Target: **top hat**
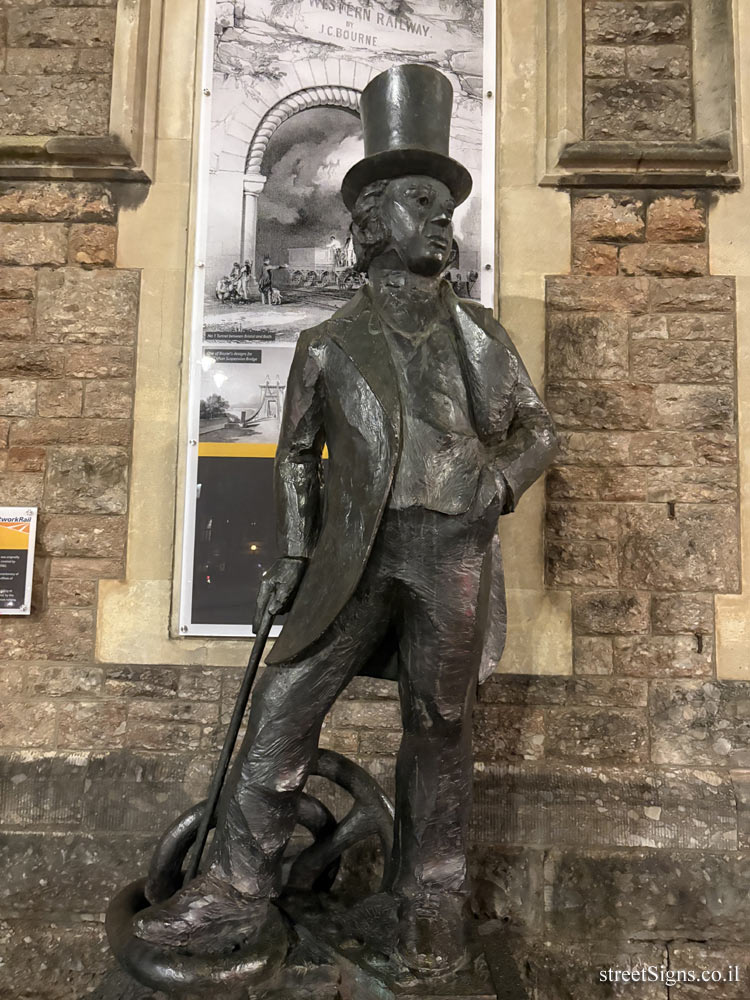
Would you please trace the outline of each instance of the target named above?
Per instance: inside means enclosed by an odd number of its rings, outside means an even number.
[[[410,175],[425,175],[441,181],[449,188],[457,204],[464,202],[471,192],[472,180],[469,171],[449,155],[450,128],[453,98],[453,88],[447,77],[432,67],[421,64],[407,64],[393,67],[372,79],[362,92],[360,108],[364,136],[365,156],[348,171],[342,185],[342,196],[347,208],[352,209],[362,188],[371,182]]]

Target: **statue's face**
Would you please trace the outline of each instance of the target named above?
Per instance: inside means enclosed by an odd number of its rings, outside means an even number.
[[[395,248],[410,272],[429,277],[436,276],[444,270],[450,257],[453,237],[452,217],[456,204],[447,186],[441,182],[426,176],[408,176],[392,180],[384,192],[381,210],[384,221],[391,234],[391,246]]]

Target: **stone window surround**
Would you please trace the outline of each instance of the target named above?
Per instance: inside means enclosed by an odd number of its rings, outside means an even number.
[[[154,178],[156,143],[155,145],[159,55],[162,28],[163,0],[120,0],[117,4],[109,130],[107,136],[0,136],[0,180],[47,178],[147,182]]]
[[[547,26],[547,125],[545,173],[541,184],[567,187],[588,186],[683,186],[738,187],[735,111],[734,7],[732,0],[696,0],[691,4],[692,32],[693,91],[697,139],[693,142],[666,142],[588,141],[584,140],[583,113],[584,0],[549,0]]]

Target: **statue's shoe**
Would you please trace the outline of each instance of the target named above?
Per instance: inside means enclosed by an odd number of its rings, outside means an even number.
[[[183,950],[194,955],[218,956],[252,948],[255,941],[261,950],[265,948],[271,937],[287,933],[284,919],[269,899],[245,896],[228,883],[208,873],[194,880],[167,901],[141,912],[133,921],[133,934],[141,940],[158,948]]]
[[[400,911],[398,955],[405,965],[418,976],[442,976],[461,971],[470,964],[470,920],[466,897],[462,894],[444,892],[402,898]]]

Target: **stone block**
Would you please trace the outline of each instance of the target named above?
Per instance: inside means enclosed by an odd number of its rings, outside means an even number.
[[[618,579],[617,555],[615,546],[609,543],[589,541],[569,541],[548,541],[546,548],[546,574],[548,585],[559,588],[576,587],[612,587],[617,585]]]
[[[148,864],[148,848],[153,846],[153,838],[87,836],[80,833],[49,834],[27,833],[5,833],[0,835],[0,855],[5,875],[0,886],[0,906],[4,911],[26,916],[34,915],[46,919],[77,914],[100,914],[113,894]],[[43,891],[29,891],[30,886],[40,887]]]
[[[614,637],[614,669],[616,674],[634,677],[710,677],[713,669],[713,637],[701,635],[671,635],[663,636]]]
[[[144,665],[107,665],[104,684],[104,693],[109,696],[141,698],[171,698],[177,695],[179,673],[176,668],[166,666]]]
[[[21,267],[1,266],[0,271],[0,299],[30,299],[34,297],[36,286],[36,271],[30,267]]]
[[[572,273],[594,276],[616,276],[619,270],[618,263],[618,248],[614,245],[603,243],[589,243],[579,242],[574,244],[572,251]]]
[[[473,914],[483,920],[501,920],[511,928],[526,933],[536,933],[542,931],[543,919],[543,865],[541,852],[518,849],[501,850],[480,845],[472,850],[469,859],[469,871],[473,889],[472,908]]]
[[[128,418],[132,417],[134,390],[133,382],[127,379],[102,379],[87,381],[85,387],[85,396],[83,410],[85,416],[97,418]]]
[[[341,697],[351,700],[383,700],[396,701],[398,696],[396,685],[389,681],[371,677],[359,676],[353,679],[342,693]]]
[[[688,5],[684,2],[663,2],[663,0],[634,3],[630,0],[615,2],[611,0],[586,0],[584,11],[587,40],[591,43],[629,45],[643,43],[652,45],[687,41],[689,37],[690,21]]]
[[[3,497],[4,505],[13,506],[21,506],[28,505],[37,506],[41,503],[44,491],[44,474],[11,472],[0,470],[0,493]],[[2,440],[2,429],[0,425],[0,440]],[[3,446],[8,441],[6,436]],[[3,463],[7,469],[7,462]]]
[[[401,730],[401,717],[400,708],[398,702],[380,701],[366,701],[344,700],[336,704],[333,710],[331,718],[335,728],[352,728]]]
[[[547,475],[547,495],[551,500],[606,501],[637,501],[646,499],[646,470],[634,468],[593,468],[565,466],[553,468]]]
[[[635,938],[656,940],[686,938],[746,942],[750,903],[744,888],[750,869],[750,856],[742,854],[712,854],[700,852],[622,851],[585,855],[570,851],[551,851],[545,864],[546,914],[548,933],[556,938],[588,938],[595,927],[599,937],[606,940]]]
[[[62,376],[65,360],[65,354],[63,349],[46,345],[40,346],[12,344],[2,344],[3,358],[3,374],[8,377],[27,378],[56,378]]]
[[[34,414],[36,410],[37,384],[36,380],[26,379],[0,378],[0,414],[7,416],[25,416]]]
[[[672,383],[654,386],[654,425],[666,429],[676,429],[702,431],[709,430],[733,430],[735,426],[735,394],[733,385],[684,385]]]
[[[584,276],[575,275],[571,276],[554,276],[547,279],[547,305],[550,310],[594,313],[609,312],[630,312],[635,314],[647,312],[648,307],[649,279],[641,277],[602,277],[592,278]],[[691,307],[683,307],[682,312]]]
[[[603,767],[597,763],[570,765],[547,761],[499,766],[478,763],[475,770],[472,834],[476,842],[534,847],[569,846],[584,850],[618,846],[633,847],[685,848],[691,850],[737,850],[737,819],[734,788],[726,772],[685,768]]]
[[[649,243],[645,244],[623,247],[619,254],[620,273],[627,275],[644,275],[667,276],[690,278],[708,274],[709,267],[708,258],[708,247],[704,244],[682,244],[676,245],[668,244]]]
[[[574,671],[576,675],[610,675],[613,671],[613,650],[611,637],[593,637],[587,636],[581,637],[575,636],[574,641],[574,649],[573,653]]]
[[[125,449],[112,447],[58,447],[50,450],[45,495],[46,508],[49,513],[122,514],[127,512],[128,495],[127,490],[129,457]]]
[[[585,98],[585,137],[590,140],[611,140],[615,139],[640,140],[688,140],[692,138],[693,124],[693,110],[691,88],[686,80],[604,80],[588,79],[584,86]]]
[[[179,671],[178,680],[177,696],[189,700],[219,702],[221,698],[222,675],[225,671],[221,668],[199,667],[197,668],[184,668]]]
[[[0,339],[7,341],[24,341],[30,339],[33,334],[33,307],[31,302],[21,299],[0,299]]]
[[[81,416],[83,403],[83,392],[82,383],[78,380],[40,381],[38,391],[38,405],[37,412],[40,417],[48,418],[77,417]]]
[[[0,265],[59,265],[66,261],[67,231],[65,227],[56,223],[0,223]]]
[[[64,703],[59,706],[57,744],[61,749],[74,750],[100,749],[104,744],[114,749],[124,745],[128,707],[125,701],[99,700]]]
[[[561,431],[559,435],[560,453],[556,462],[561,465],[605,466],[629,464],[630,434],[613,432]]]
[[[357,752],[366,755],[376,755],[397,754],[402,740],[402,733],[386,730],[360,730],[357,734],[353,731],[344,731],[340,733],[337,729],[334,734],[335,738],[335,745],[331,744],[331,749],[337,749],[346,754],[350,749],[346,745],[351,737],[346,737],[347,732],[353,733],[357,738]]]
[[[53,48],[64,47],[78,48],[99,47],[112,47],[114,40],[115,14],[113,10],[82,8],[65,9],[32,9],[10,10],[8,14],[8,30],[7,41],[9,47]]]
[[[88,761],[84,755],[57,754],[50,751],[37,751],[33,753],[26,751],[4,751],[0,756],[0,798],[3,808],[3,822],[6,827],[74,829],[80,827]]]
[[[514,943],[513,951],[520,968],[524,968],[528,994],[538,1000],[600,1000],[630,1000],[635,993],[640,1000],[669,1000],[669,991],[663,981],[649,982],[641,978],[645,968],[668,969],[669,958],[666,946],[642,942],[600,942],[575,943],[547,940],[532,941],[525,938]]]
[[[606,541],[616,541],[619,536],[619,518],[617,510],[608,503],[583,503],[569,502],[563,503],[551,502],[547,505],[546,518],[546,529],[549,536],[555,538],[576,540],[580,539]]]
[[[632,377],[643,382],[694,383],[732,381],[735,376],[735,357],[734,344],[727,342],[683,341],[659,340],[633,342],[630,353]]]
[[[632,46],[627,49],[627,74],[631,79],[640,80],[663,79],[689,79],[691,72],[691,57],[689,48],[684,45],[646,45],[642,46]]]
[[[22,692],[26,685],[26,676],[23,664],[0,665],[0,695],[4,698],[17,698]]]
[[[70,264],[79,264],[85,266],[114,266],[116,258],[117,236],[117,229],[115,225],[92,224],[78,224],[71,226],[68,251],[68,259]]]
[[[41,520],[39,537],[40,551],[53,556],[96,557],[106,557],[117,555],[124,551],[127,535],[127,518],[116,516],[67,515],[44,515]]]
[[[656,199],[648,206],[647,221],[647,239],[655,243],[703,242],[706,237],[706,220],[707,216],[705,202],[695,196],[684,196],[668,195]]]
[[[738,484],[737,469],[732,467],[700,467],[681,469],[649,469],[648,474],[647,499],[651,502],[674,502],[697,503],[715,502],[732,503],[738,499]]]
[[[657,467],[724,466],[737,464],[737,440],[735,434],[723,432],[661,432],[643,432],[630,435],[629,463],[633,465]]]
[[[115,207],[110,191],[105,185],[83,182],[73,183],[66,181],[32,182],[5,181],[0,183],[0,217],[3,221],[90,222],[113,222],[115,218]]]
[[[109,130],[111,86],[108,76],[89,74],[37,76],[1,74],[0,83],[6,101],[0,109],[0,130],[3,134],[50,135],[105,135]]]
[[[626,73],[626,52],[622,47],[599,45],[587,45],[585,51],[585,76],[605,78],[624,77]]]
[[[348,755],[355,755],[359,752],[366,753],[396,753],[401,740],[401,734],[390,731],[364,731],[334,728],[327,721],[322,728],[319,743],[319,747]],[[373,736],[372,740],[363,740],[361,745],[360,736]]]
[[[645,205],[643,199],[629,194],[573,195],[572,228],[574,242],[599,240],[623,242],[639,242],[643,240],[645,232]]]
[[[620,582],[623,587],[638,590],[685,592],[705,591],[738,592],[739,586],[737,513],[733,506],[721,504],[677,504],[674,517],[670,517],[667,504],[630,505],[623,513],[620,559]]]
[[[654,763],[746,769],[750,766],[750,683],[746,682],[689,680],[655,680],[651,686],[649,705],[652,739],[652,759]]]
[[[36,698],[82,695],[90,698],[102,694],[104,672],[101,667],[85,664],[29,663],[27,670],[26,687],[28,694]]]
[[[648,594],[625,591],[593,591],[574,595],[573,606],[573,626],[577,634],[601,635],[640,633],[648,632],[650,627],[650,598]]]
[[[565,704],[568,696],[568,678],[560,677],[508,674],[494,674],[479,689],[479,699],[481,703],[527,705],[548,705]]]
[[[736,338],[736,328],[735,318],[733,314],[690,313],[686,314],[676,314],[668,316],[668,334],[670,339],[677,340],[722,341],[734,342]]]
[[[494,704],[481,704],[476,707],[474,715],[474,756],[477,761],[495,763],[523,760],[538,760],[544,755],[544,712],[540,707]]]
[[[47,587],[48,600],[51,607],[68,608],[85,608],[92,607],[96,600],[96,582],[92,580],[50,580]]]
[[[712,594],[665,594],[652,596],[652,615],[653,631],[658,634],[672,634],[687,633],[712,634],[714,629],[714,599]]]
[[[59,48],[42,49],[34,48],[12,48],[6,51],[5,68],[10,75],[27,75],[31,76],[44,75],[67,75],[77,73],[79,65],[79,50]]]
[[[750,771],[746,770],[730,771],[730,776],[737,803],[738,823],[738,846],[740,850],[747,850],[750,846]]]
[[[742,945],[728,945],[724,942],[704,943],[680,940],[670,944],[670,966],[674,973],[670,981],[674,992],[679,991],[680,1000],[744,1000],[747,995],[747,980],[746,976],[747,948]],[[684,977],[692,975],[696,977],[695,982]]]
[[[594,707],[620,707],[624,705],[629,708],[646,707],[648,696],[647,682],[638,678],[603,676],[573,677],[568,685],[569,703]]]
[[[643,711],[621,708],[576,707],[563,709],[548,709],[546,715],[544,751],[546,759],[582,763],[588,761],[595,762],[597,766],[645,762],[648,758],[648,723]]]
[[[124,447],[129,446],[131,437],[131,422],[124,420],[106,420],[100,419],[49,417],[40,417],[34,418],[22,418],[14,421],[11,430],[10,441],[12,445],[66,445],[71,444],[82,445],[118,445]]]
[[[554,374],[555,379],[594,379],[603,380],[625,378],[628,372],[628,329],[627,318],[619,314],[590,315],[575,313],[549,313],[547,320],[547,369]]]
[[[63,914],[59,923],[34,919],[0,921],[0,951],[5,959],[0,965],[0,994],[15,1000],[64,1000],[92,995],[111,964],[111,955],[107,943],[103,924],[90,920],[73,924]],[[39,956],[56,956],[63,960],[52,961]]]
[[[133,345],[137,329],[140,277],[139,272],[123,270],[63,268],[56,271],[44,272],[39,276],[39,292],[38,331],[40,337],[53,342],[92,345]],[[129,371],[123,376],[109,376],[105,373],[98,377],[129,377]],[[83,351],[79,357],[79,362],[84,362]]]
[[[676,312],[735,312],[735,279],[730,277],[700,277],[687,279],[673,278],[654,278],[650,280],[650,311],[667,313]]]
[[[92,580],[103,578],[115,579],[123,575],[123,568],[122,555],[116,558],[53,558],[49,560],[49,567],[50,579],[69,580],[87,579]]]
[[[630,336],[632,340],[650,340],[667,339],[668,335],[667,317],[662,315],[647,315],[630,317],[629,324]]]
[[[552,383],[547,387],[547,404],[558,426],[563,429],[614,430],[632,430],[651,429],[654,389],[647,385],[619,382],[593,382],[575,381],[560,384]]]
[[[0,717],[0,746],[16,749],[49,748],[54,747],[56,732],[56,707],[54,703],[41,702],[8,701],[3,707],[3,711]],[[2,639],[0,639],[0,650],[3,655],[7,655]]]
[[[32,447],[8,447],[0,456],[0,468],[8,472],[44,472],[46,465],[46,452],[44,448]]]
[[[121,346],[72,346],[66,352],[65,372],[67,376],[84,379],[130,379],[134,377],[135,353],[133,347]]]

